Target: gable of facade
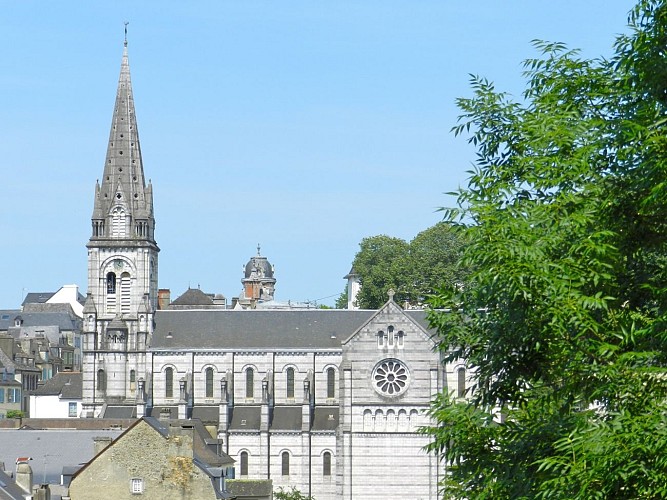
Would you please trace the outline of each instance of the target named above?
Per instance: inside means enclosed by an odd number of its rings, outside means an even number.
[[[224,474],[234,463],[229,457],[212,451],[202,435],[202,430],[196,428],[196,424],[191,422],[176,422],[168,423],[146,418],[138,420],[73,476],[69,488],[69,495],[72,500],[83,499],[131,499],[140,495],[144,498],[214,499],[228,497],[224,492]]]
[[[429,423],[427,412],[433,394],[441,390],[445,377],[440,358],[430,333],[390,299],[376,314],[343,343],[343,360],[341,368],[341,412],[337,453],[339,474],[338,493],[342,498],[387,498],[397,491],[410,491],[414,498],[436,498],[440,473],[437,457],[422,451],[429,439],[418,432],[419,428]]]

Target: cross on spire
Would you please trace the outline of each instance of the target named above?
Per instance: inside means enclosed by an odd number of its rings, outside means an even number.
[[[124,22],[124,27],[125,25],[124,32],[124,46],[127,47],[127,27],[129,23],[130,22],[126,22],[128,21]]]

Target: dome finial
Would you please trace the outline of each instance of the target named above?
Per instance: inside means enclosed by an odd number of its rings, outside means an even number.
[[[124,46],[127,47],[127,27],[129,23],[130,22],[126,22],[128,21],[124,22],[124,27],[125,25],[124,32],[124,36],[125,34],[124,41]]]
[[[257,249],[257,256],[261,256],[260,250],[261,248],[260,244],[258,242]]]

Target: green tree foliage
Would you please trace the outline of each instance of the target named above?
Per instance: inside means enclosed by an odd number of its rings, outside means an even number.
[[[357,305],[363,309],[374,309],[379,307],[387,301],[387,292],[390,288],[396,291],[396,301],[400,303],[406,298],[406,289],[409,282],[406,273],[408,266],[409,244],[403,239],[381,235],[362,239],[360,249],[353,262],[353,269],[360,277],[361,289],[357,297]]]
[[[315,500],[314,497],[309,496],[302,494],[297,488],[293,487],[289,490],[285,490],[284,488],[280,487],[278,491],[274,493],[274,498],[277,500]]]
[[[468,133],[479,154],[467,188],[458,192],[458,208],[444,210],[447,220],[467,227],[468,242],[461,262],[472,270],[466,288],[443,290],[431,302],[435,308],[452,308],[453,314],[432,313],[431,319],[441,336],[441,346],[448,360],[464,359],[476,376],[468,404],[442,393],[433,404],[432,415],[438,424],[424,430],[432,435],[431,451],[441,453],[448,466],[443,488],[445,498],[489,498],[626,499],[667,497],[667,280],[665,269],[667,234],[667,5],[657,1],[641,1],[630,14],[631,34],[618,38],[612,60],[586,60],[561,44],[535,43],[542,56],[525,62],[526,92],[519,103],[482,78],[472,78],[473,98],[458,100],[463,113],[455,134]]]
[[[18,410],[8,410],[6,413],[6,418],[22,418],[24,417],[24,413],[22,411]]]
[[[392,288],[395,292],[395,302],[401,303],[421,304],[442,285],[459,285],[465,280],[466,272],[458,263],[464,240],[461,231],[445,223],[439,223],[420,233],[409,243],[402,239],[383,235],[364,238],[353,262],[353,269],[360,277],[361,289],[357,299],[359,308],[372,309],[381,307],[387,300],[387,292]],[[345,303],[341,295],[336,305],[346,305],[347,299],[345,291]]]

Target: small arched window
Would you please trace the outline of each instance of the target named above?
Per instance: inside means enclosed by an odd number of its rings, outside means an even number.
[[[323,476],[331,476],[331,453],[326,451],[323,455]]]
[[[246,370],[246,398],[253,398],[254,396],[254,371],[251,367]]]
[[[457,369],[457,397],[462,398],[465,396],[466,386],[466,371],[464,367]]]
[[[106,275],[106,279],[107,293],[110,294],[115,294],[116,292],[116,277],[115,273],[111,272],[110,272]]]
[[[286,398],[294,398],[294,389],[295,373],[293,368],[288,368],[286,372]]]
[[[243,476],[247,476],[248,474],[248,453],[244,451],[240,453],[240,475]]]
[[[136,381],[136,374],[135,370],[130,370],[130,381],[131,383],[135,383]]]
[[[206,369],[205,376],[205,393],[207,398],[213,398],[213,382],[214,372],[213,368],[210,367]]]
[[[165,397],[169,398],[173,398],[173,368],[169,367],[165,369]]]
[[[290,469],[290,459],[288,451],[284,451],[281,456],[282,460],[281,459],[282,463],[281,471],[283,476],[289,476],[290,472],[289,467]]]
[[[331,399],[335,398],[335,372],[334,368],[327,368],[327,398]]]
[[[104,370],[100,368],[97,372],[97,390],[101,391],[105,391],[106,389],[106,374]]]

